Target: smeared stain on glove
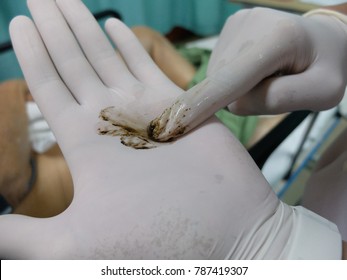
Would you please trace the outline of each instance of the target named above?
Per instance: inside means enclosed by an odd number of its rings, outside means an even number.
[[[147,126],[142,124],[140,120],[131,119],[123,114],[113,106],[103,109],[100,113],[99,118],[106,122],[100,125],[98,129],[98,134],[103,135],[120,136],[120,140],[123,145],[137,149],[149,149],[157,147],[157,144],[153,141],[150,138],[147,131]]]

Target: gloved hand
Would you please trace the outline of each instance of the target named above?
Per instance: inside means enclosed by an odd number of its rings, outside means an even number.
[[[15,50],[31,92],[53,131],[69,166],[74,184],[74,195],[72,203],[66,211],[52,218],[40,219],[17,215],[0,215],[0,253],[2,258],[47,258],[162,259],[187,259],[241,257],[245,258],[280,257],[291,230],[291,211],[289,206],[282,206],[255,164],[244,149],[222,124],[213,119],[199,130],[173,143],[159,145],[146,138],[147,123],[174,100],[182,91],[172,83],[158,70],[129,29],[118,20],[112,19],[106,22],[106,29],[122,55],[123,60],[116,54],[92,16],[80,0],[29,0],[28,4],[34,21],[22,16],[16,18],[11,22],[10,31]],[[278,218],[283,217],[286,222],[284,228]],[[252,240],[266,239],[260,242],[249,242],[251,234]],[[271,229],[273,225],[278,230],[274,233]],[[250,251],[243,248],[252,245]],[[258,250],[265,245],[266,251]],[[98,119],[101,111],[103,120]]]
[[[195,87],[179,97],[170,108],[166,109],[161,116],[152,121],[151,125],[152,137],[160,141],[164,141],[187,132],[201,123],[221,108],[228,106],[233,113],[241,115],[268,114],[274,114],[303,109],[316,111],[330,108],[338,104],[343,95],[347,78],[347,36],[345,24],[333,16],[317,14],[306,17],[264,8],[257,8],[249,10],[243,10],[230,17],[223,28],[220,38],[212,54],[208,67],[207,78]]]

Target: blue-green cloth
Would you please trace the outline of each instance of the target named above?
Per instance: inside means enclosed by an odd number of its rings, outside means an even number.
[[[239,140],[243,145],[246,145],[253,134],[255,130],[258,120],[258,116],[248,116],[244,117],[235,115],[224,109],[222,109],[215,114],[229,129]],[[196,69],[196,73],[189,85],[189,88],[192,87],[201,81],[206,77],[207,66],[212,51],[199,48],[187,48],[183,46],[178,46],[177,49],[180,54],[194,65]]]

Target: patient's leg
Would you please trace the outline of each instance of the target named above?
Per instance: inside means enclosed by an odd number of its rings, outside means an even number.
[[[31,144],[29,140],[28,129],[28,119],[25,104],[26,101],[31,99],[26,83],[22,80],[5,82],[0,85],[0,150],[1,154],[0,161],[0,193],[12,207],[14,213],[40,217],[47,217],[56,215],[64,211],[71,202],[73,190],[71,176],[65,161],[57,145],[43,154],[37,154],[31,151]],[[33,184],[29,187],[29,183],[32,172],[35,172]],[[34,159],[35,166],[33,171],[30,164],[30,156]]]
[[[30,192],[12,212],[16,214],[22,214],[34,217],[51,217],[59,214],[65,210],[71,203],[73,196],[73,185],[71,175],[65,160],[60,151],[58,145],[56,145],[43,154],[37,154],[35,159],[37,172],[36,176],[36,180]]]
[[[147,51],[151,56],[154,61],[165,74],[176,84],[183,89],[187,89],[189,84],[193,78],[195,71],[194,66],[185,59],[179,54],[171,43],[163,36],[159,33],[147,27],[141,26],[132,28],[132,30],[135,34],[141,43]]]
[[[30,145],[28,137],[28,122],[25,109],[25,100],[26,88],[24,82],[16,81],[9,81],[0,85],[0,158],[0,193],[7,201],[12,206],[17,206],[21,199],[25,196],[28,191],[28,183],[30,176]]]

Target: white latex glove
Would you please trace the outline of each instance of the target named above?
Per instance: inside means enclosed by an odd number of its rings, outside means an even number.
[[[231,16],[226,23],[221,33],[220,38],[212,54],[209,64],[206,79],[178,98],[171,107],[165,110],[163,114],[152,122],[151,127],[153,138],[164,141],[187,132],[208,118],[218,110],[228,105],[230,110],[234,113],[242,115],[265,114],[274,114],[303,109],[318,111],[330,108],[339,102],[343,95],[346,84],[347,74],[347,37],[345,24],[333,16],[316,14],[306,17],[264,8],[256,8],[249,10],[243,10]]]
[[[225,127],[214,118],[195,132],[172,143],[159,145],[151,149],[134,149],[120,143],[119,136],[99,135],[97,131],[100,111],[111,105],[115,108],[103,110],[103,117],[112,121],[108,128],[110,134],[120,135],[124,144],[149,148],[158,144],[146,141],[147,122],[168,104],[181,90],[165,78],[149,58],[130,30],[117,20],[111,19],[106,24],[106,29],[124,58],[124,62],[117,56],[91,15],[80,0],[29,0],[28,4],[35,23],[25,17],[15,17],[10,27],[12,41],[31,92],[55,134],[69,166],[74,182],[74,198],[69,208],[59,215],[44,220],[17,215],[0,216],[0,253],[2,258],[135,259],[272,258],[285,258],[291,249],[295,219],[294,210],[279,201],[257,167],[244,149]],[[140,131],[141,137],[136,137],[136,131]]]

